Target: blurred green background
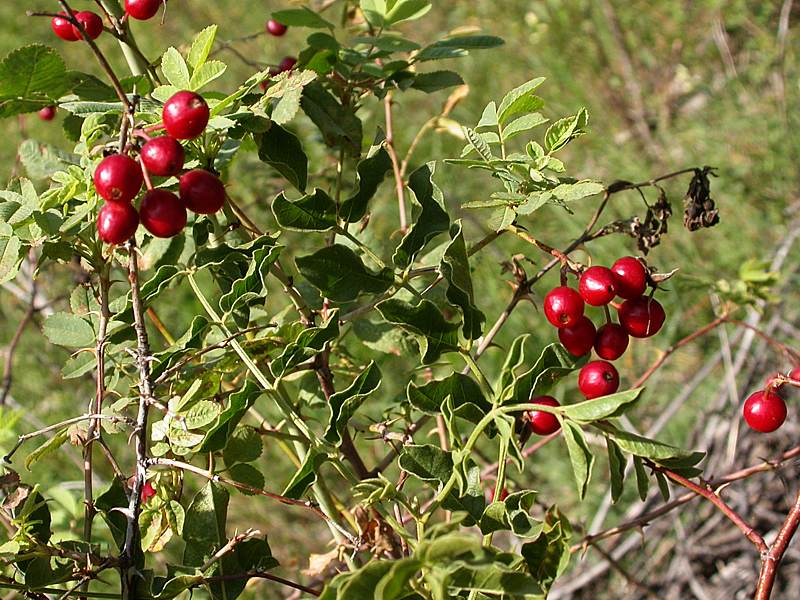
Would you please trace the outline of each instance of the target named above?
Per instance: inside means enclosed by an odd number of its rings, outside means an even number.
[[[589,134],[571,145],[564,157],[570,175],[582,178],[640,181],[686,167],[712,165],[719,169],[711,191],[721,211],[721,225],[691,235],[681,226],[682,200],[689,178],[666,182],[665,188],[675,211],[669,236],[648,258],[662,271],[681,269],[661,296],[670,319],[663,333],[653,340],[639,344],[620,362],[624,382],[632,383],[662,348],[711,319],[712,311],[706,285],[719,279],[735,279],[744,260],[769,258],[797,208],[797,27],[800,11],[781,19],[782,3],[739,0],[650,1],[590,0],[437,1],[426,18],[401,27],[409,38],[425,43],[464,26],[505,38],[506,47],[477,53],[444,66],[460,72],[471,91],[450,116],[465,124],[476,124],[484,104],[534,76],[548,78],[540,91],[548,118],[558,118],[585,106],[590,113]],[[283,39],[263,35],[236,41],[261,31],[272,9],[302,4],[240,0],[170,0],[164,23],[134,23],[133,28],[144,54],[155,59],[170,45],[183,48],[201,28],[217,22],[220,41],[230,41],[236,51],[220,47],[216,57],[230,66],[215,86],[229,90],[255,71],[252,63],[272,64],[301,48],[308,30],[292,29]],[[68,353],[48,345],[36,328],[26,330],[15,362],[13,395],[23,412],[6,408],[4,448],[15,435],[33,427],[32,418],[49,422],[81,411],[93,389],[91,379],[63,382],[59,371]],[[238,497],[231,510],[234,525],[258,527],[267,533],[286,574],[308,567],[303,557],[331,550],[318,544],[326,532],[304,513],[259,499]],[[0,55],[22,44],[38,42],[57,47],[69,67],[103,76],[85,48],[55,40],[46,19],[25,16],[25,10],[55,10],[55,1],[0,2]],[[586,504],[578,508],[563,446],[547,445],[525,476],[548,503],[557,500],[577,519],[592,515],[606,486],[598,476]],[[633,419],[644,430],[703,360],[720,347],[716,336],[710,336],[675,355],[649,385],[655,390]],[[479,255],[475,262],[480,307],[492,324],[511,296],[500,263],[521,252],[541,265],[546,260],[515,240],[503,240]],[[6,179],[21,172],[15,160],[16,148],[25,137],[68,148],[60,133],[61,113],[53,123],[41,122],[33,115],[0,122],[0,174]],[[59,519],[74,524],[80,511],[80,470],[75,466],[76,448],[35,466],[37,479],[60,483],[51,493],[59,504]],[[229,189],[265,221],[279,182],[252,158],[236,162],[228,177]],[[402,153],[423,123],[439,111],[449,92],[427,95],[411,91],[396,97],[395,140]],[[562,247],[581,230],[599,198],[595,198],[576,208],[577,218],[551,206],[523,222],[540,240]],[[488,196],[491,180],[453,166],[442,166],[436,178],[450,207]],[[662,433],[661,439],[679,444],[685,442],[721,377],[714,370]],[[528,331],[544,344],[556,337],[532,304],[518,308],[496,341],[504,349],[517,334]],[[390,183],[382,187],[369,231],[389,249],[396,229],[396,206]],[[158,313],[174,332],[181,332],[199,308],[180,287]],[[415,166],[433,157],[457,156],[463,143],[448,133],[427,135],[415,155]],[[592,261],[603,264],[636,251],[633,240],[615,235],[592,246]],[[387,378],[381,391],[387,406],[401,397],[406,381],[397,378],[403,359],[387,355],[382,361]],[[10,339],[25,307],[6,293],[0,305],[0,345]],[[632,193],[615,196],[607,220],[645,213],[639,197]],[[289,470],[268,447],[261,460],[276,467],[266,486],[280,488]],[[365,136],[371,137],[384,116],[375,101],[364,108]],[[484,213],[466,213],[468,236],[475,241],[485,232]],[[106,35],[98,41],[122,72],[125,67],[113,39]],[[482,364],[495,375],[503,352],[490,349]],[[258,597],[282,597],[274,587],[254,582]],[[367,446],[368,463],[380,457],[382,444]],[[292,253],[304,249],[301,235],[287,243]],[[333,20],[342,11],[342,2],[335,2],[326,15]],[[576,393],[570,382],[559,391],[567,400]],[[301,117],[298,127],[312,137],[312,126]],[[365,412],[378,419],[386,406],[375,406]],[[537,290],[541,296],[557,276],[552,274]],[[91,8],[94,2],[75,0],[75,9]],[[798,298],[795,278],[788,288],[795,304]],[[71,276],[51,274],[50,286]],[[316,170],[331,166],[319,155]],[[798,252],[794,249],[788,264],[797,264]]]

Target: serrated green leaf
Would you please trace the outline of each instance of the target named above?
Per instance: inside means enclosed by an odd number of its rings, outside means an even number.
[[[553,196],[565,202],[572,202],[601,193],[605,190],[605,186],[601,183],[587,180],[583,180],[575,183],[567,183],[561,184],[551,190]]]
[[[511,122],[502,130],[503,140],[507,141],[517,136],[549,121],[538,112],[534,112],[520,117]]]
[[[321,189],[315,188],[313,192],[295,201],[289,201],[283,192],[277,196],[273,202],[272,210],[276,220],[281,227],[296,231],[328,231],[336,225],[336,209],[334,201]]]
[[[427,93],[434,92],[463,84],[464,82],[460,75],[452,71],[442,70],[417,74],[414,78],[411,88]]]
[[[248,486],[257,490],[262,490],[265,484],[265,480],[264,476],[257,468],[250,464],[244,463],[239,463],[234,465],[229,469],[228,474],[230,478],[238,483]],[[235,488],[240,492],[246,495],[257,495],[255,492],[239,488]]]
[[[496,103],[492,100],[484,109],[481,117],[475,129],[487,128],[496,129],[499,123]]]
[[[453,469],[453,458],[451,453],[433,445],[415,445],[411,444],[404,447],[399,459],[399,467],[404,471],[424,481],[434,481],[445,483],[451,476]]]
[[[574,139],[585,133],[585,128],[588,121],[588,113],[584,107],[575,116],[563,118],[552,124],[548,129],[545,135],[545,147],[549,154],[562,148]]]
[[[387,174],[392,168],[391,160],[387,151],[381,146],[374,154],[359,162],[356,170],[357,172],[356,189],[352,196],[345,200],[342,204],[339,211],[339,217],[347,223],[353,223],[361,220],[366,214],[369,202],[375,194],[379,186]]]
[[[409,187],[412,192],[411,198],[414,206],[419,208],[413,211],[416,215],[413,223],[408,232],[404,237],[394,254],[393,261],[399,268],[404,269],[411,265],[415,257],[427,244],[433,237],[448,230],[450,221],[444,206],[444,199],[441,191],[432,180],[435,170],[435,163],[431,162],[415,170],[409,177]]]
[[[401,327],[415,336],[418,343],[422,364],[430,364],[438,360],[442,353],[459,351],[459,345],[458,334],[459,324],[446,321],[440,310],[430,300],[424,300],[415,306],[396,299],[389,299],[377,305],[377,310],[385,320]]]
[[[325,440],[337,446],[341,443],[343,433],[348,422],[370,394],[380,386],[381,380],[381,371],[374,362],[370,362],[368,366],[359,374],[349,387],[333,394],[329,400],[329,406],[331,413],[328,426],[324,436]]]
[[[67,347],[78,348],[93,346],[95,341],[95,334],[91,324],[84,319],[76,315],[61,312],[52,314],[45,320],[43,328],[43,333],[52,343]]]
[[[254,461],[260,457],[263,451],[263,443],[261,437],[254,428],[246,426],[240,426],[235,429],[223,451],[223,456],[226,464],[231,465],[241,462],[244,463]]]
[[[469,376],[456,372],[444,379],[431,381],[420,387],[410,381],[406,391],[410,404],[415,408],[426,414],[433,416],[441,413],[442,405],[448,397],[452,398],[452,402],[455,408],[468,403],[480,407],[485,413],[491,409],[491,403],[484,396],[478,384]]]
[[[169,83],[179,89],[188,89],[190,86],[190,75],[188,67],[183,57],[175,47],[169,47],[162,56],[161,67],[163,73]]]
[[[16,277],[20,265],[23,257],[23,246],[21,240],[14,234],[10,225],[0,222],[0,283],[4,283]]]
[[[578,426],[566,420],[562,425],[563,436],[567,445],[575,479],[581,501],[585,497],[594,461],[594,457],[586,442],[583,432]]]
[[[303,110],[319,129],[327,146],[342,148],[351,156],[360,156],[362,141],[362,124],[353,107],[343,105],[327,90],[320,83],[314,82],[304,88],[300,103]]]
[[[588,423],[599,420],[613,418],[620,416],[632,406],[639,399],[645,388],[641,387],[589,400],[575,404],[564,405],[562,413],[565,417],[583,423]]]
[[[31,112],[51,104],[69,89],[71,83],[66,74],[66,69],[63,61],[56,51],[44,45],[36,44],[15,49],[0,62],[0,119],[25,112]]]
[[[205,62],[193,71],[188,86],[189,90],[198,91],[210,83],[224,74],[228,66],[221,61],[213,60]]]
[[[184,416],[184,424],[189,429],[197,429],[213,422],[220,415],[221,411],[220,405],[214,402],[206,400],[203,400],[193,405]]]
[[[292,89],[286,91],[279,99],[272,110],[271,117],[274,123],[283,125],[291,121],[296,115],[300,108],[300,102],[302,94],[302,89]]]
[[[187,56],[187,61],[189,65],[195,71],[205,63],[213,47],[217,32],[218,26],[215,24],[207,27],[198,33],[195,37]]]
[[[36,448],[25,457],[24,464],[26,469],[30,471],[32,466],[44,457],[58,450],[69,438],[69,431],[66,427],[59,430],[50,438]]]
[[[533,92],[545,81],[545,77],[539,77],[530,80],[508,92],[504,97],[498,109],[499,120],[501,124],[506,124],[512,118],[520,114],[538,110],[538,108],[528,108],[532,105],[530,101],[533,97]],[[534,101],[533,105],[537,104]]]
[[[323,296],[338,302],[347,302],[355,300],[361,293],[379,294],[390,288],[394,281],[394,273],[386,267],[377,273],[367,269],[361,259],[349,248],[340,244],[334,244],[325,247],[308,256],[297,257],[295,261],[298,269],[305,279],[320,291]]]
[[[273,12],[271,18],[284,25],[294,27],[302,27],[322,29],[326,28],[330,29],[334,29],[334,25],[309,8],[303,7],[304,8],[282,10]]]
[[[209,482],[197,492],[186,511],[183,532],[182,536],[186,543],[186,547],[183,558],[184,564],[195,566],[202,565],[213,552],[222,547],[226,541],[225,528],[229,498],[229,492],[219,484],[213,482]]]

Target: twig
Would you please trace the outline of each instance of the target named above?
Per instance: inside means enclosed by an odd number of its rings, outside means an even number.
[[[251,572],[239,575],[225,575],[212,577],[203,579],[205,583],[234,580],[245,578],[259,578],[275,582],[311,595],[317,597],[321,595],[320,591],[266,572]]]
[[[392,164],[398,203],[398,207],[400,222],[400,230],[404,235],[408,229],[405,199],[405,185],[394,143],[394,136],[392,110],[392,95],[389,91],[384,98],[384,102],[386,133],[386,148]]]
[[[0,406],[4,406],[12,385],[14,355],[23,333],[36,311],[35,303],[37,292],[37,287],[34,279],[31,277],[30,290],[30,300],[23,316],[20,320],[6,350],[3,379],[0,388]]]
[[[775,540],[762,560],[755,600],[768,600],[771,596],[777,573],[777,569],[786,551],[800,524],[800,492],[796,495],[794,503],[783,524]]]

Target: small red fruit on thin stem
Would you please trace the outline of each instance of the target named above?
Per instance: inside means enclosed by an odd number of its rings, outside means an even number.
[[[207,171],[200,169],[193,169],[180,177],[180,198],[188,209],[200,214],[211,214],[217,212],[224,204],[226,197],[225,187],[219,178]]]
[[[187,214],[184,206],[177,196],[168,190],[160,189],[149,190],[144,196],[140,206],[140,217],[142,225],[152,234],[157,237],[164,238],[173,237],[182,231],[187,222]]]
[[[614,275],[610,269],[600,266],[591,266],[581,275],[579,283],[579,291],[585,302],[593,306],[600,306],[608,304],[617,295]]]
[[[162,110],[162,118],[166,131],[173,137],[177,139],[193,139],[203,133],[209,121],[210,113],[208,105],[201,96],[193,92],[184,90],[178,92],[168,99]]]
[[[628,256],[618,259],[611,268],[615,281],[617,294],[624,299],[635,299],[644,294],[647,283],[647,273],[645,268],[640,261],[633,257]]]
[[[104,242],[111,244],[122,244],[132,237],[135,233],[139,223],[139,217],[135,208],[130,203],[110,202],[102,206],[98,214],[97,223],[98,236]]]
[[[71,42],[77,41],[81,38],[76,32],[66,13],[62,11],[58,13],[64,17],[59,16],[51,18],[51,27],[56,36],[66,41]]]
[[[38,116],[41,120],[46,121],[51,121],[54,119],[56,112],[56,108],[53,106],[46,106],[38,111]]]
[[[81,11],[74,14],[75,19],[80,23],[88,36],[93,40],[100,36],[103,30],[103,23],[101,17],[92,11]],[[77,40],[82,38],[80,30],[73,25],[73,30]]]
[[[176,175],[180,172],[183,167],[185,159],[185,153],[182,146],[176,139],[169,136],[161,136],[150,140],[144,144],[140,154],[142,161],[149,172],[154,175],[166,177]]]
[[[549,435],[559,430],[561,426],[556,416],[552,413],[539,410],[532,410],[527,413],[529,427],[533,433],[544,436]],[[553,407],[557,407],[561,405],[556,399],[551,396],[538,396],[531,399],[530,403]]]
[[[800,381],[800,365],[798,365],[788,374],[789,378],[796,381]]]
[[[96,191],[101,197],[110,202],[130,202],[139,192],[143,182],[143,178],[139,164],[134,160],[126,155],[114,154],[103,159],[95,170],[93,178]]]
[[[585,305],[582,296],[575,290],[566,286],[560,286],[553,289],[545,296],[543,305],[545,316],[551,324],[558,328],[574,326],[583,315]]]
[[[579,390],[587,399],[591,399],[615,393],[619,387],[619,375],[615,367],[611,363],[601,360],[588,362],[579,372],[578,383]]]
[[[131,17],[138,20],[148,20],[156,14],[162,4],[163,0],[125,0],[125,12]]]
[[[779,395],[773,392],[761,390],[752,394],[746,399],[743,409],[743,416],[748,425],[753,429],[759,432],[766,433],[772,432],[778,429],[784,423],[787,413],[787,408],[785,403]]]
[[[569,353],[577,357],[583,356],[591,351],[594,344],[596,333],[595,327],[591,320],[586,316],[582,316],[574,325],[568,327],[564,327],[558,330],[558,334],[559,340]]]
[[[650,297],[639,297],[622,303],[618,310],[619,319],[622,326],[631,337],[646,338],[655,335],[663,326],[666,316],[663,308],[659,302]]]
[[[282,59],[278,65],[278,72],[280,73],[289,71],[293,69],[297,63],[297,59],[291,56],[287,56]]]
[[[287,32],[288,27],[274,19],[269,19],[266,24],[266,31],[270,34],[276,37],[282,36]]]
[[[594,344],[594,348],[598,356],[606,360],[612,361],[621,357],[627,349],[629,342],[629,337],[624,328],[617,324],[613,323],[607,323],[598,329]]]

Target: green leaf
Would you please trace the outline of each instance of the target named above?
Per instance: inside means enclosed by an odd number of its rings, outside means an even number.
[[[0,283],[4,283],[16,277],[23,257],[23,248],[21,240],[13,234],[13,231],[10,225],[0,222]]]
[[[218,26],[215,24],[207,27],[197,34],[194,39],[187,57],[187,61],[194,71],[195,71],[205,63],[213,47],[217,32]]]
[[[538,598],[544,598],[543,591],[539,583],[528,574],[504,567],[497,563],[491,563],[486,565],[468,566],[463,566],[455,570],[448,581],[448,587],[471,592],[481,592],[493,597]]]
[[[462,57],[468,55],[469,50],[486,49],[500,46],[505,43],[501,37],[478,35],[476,36],[460,36],[438,41],[422,49],[415,57],[417,61],[423,61]]]
[[[547,118],[543,117],[540,113],[535,112],[520,117],[511,122],[502,131],[502,136],[504,141],[507,141],[520,134],[548,122]]]
[[[445,70],[436,71],[417,74],[414,79],[411,88],[427,93],[434,92],[463,84],[464,82],[461,76],[456,72]]]
[[[432,7],[431,2],[427,0],[397,0],[393,2],[390,0],[386,5],[391,7],[386,14],[385,19],[385,24],[389,26],[394,25],[403,21],[419,19],[427,13]]]
[[[495,130],[499,123],[496,103],[492,100],[485,108],[479,121],[475,129],[487,128]]]
[[[396,299],[389,299],[377,305],[377,309],[384,319],[389,322],[398,325],[415,336],[418,342],[422,364],[430,364],[437,361],[442,353],[459,351],[459,345],[458,334],[459,324],[446,321],[440,310],[430,300],[424,300],[415,306]]]
[[[331,147],[342,148],[351,156],[360,156],[362,140],[362,124],[360,119],[356,116],[354,107],[343,106],[335,97],[318,82],[314,82],[304,88],[300,104],[303,110],[319,129],[326,144]]]
[[[470,459],[466,459],[462,469],[463,473],[459,478],[463,478],[460,494],[455,489],[443,499],[442,506],[445,510],[465,512],[467,516],[463,522],[464,526],[471,526],[478,523],[485,508],[484,492],[481,483],[481,468]]]
[[[521,552],[532,575],[543,587],[546,593],[554,581],[566,570],[571,556],[570,547],[571,527],[566,518],[560,513],[556,507],[550,507],[545,516],[545,524],[542,535],[534,541],[522,545]]]
[[[605,190],[605,186],[601,183],[588,180],[585,180],[574,183],[564,183],[554,188],[551,192],[554,197],[565,202],[572,202],[601,193]]]
[[[399,459],[399,467],[404,471],[424,481],[437,481],[441,483],[447,482],[453,472],[453,458],[451,453],[443,450],[437,446],[431,445],[415,445],[411,444],[404,447]]]
[[[285,92],[279,99],[273,108],[271,115],[272,121],[280,125],[283,125],[291,121],[296,115],[300,108],[300,103],[302,95],[302,89],[292,89]]]
[[[7,55],[0,64],[0,118],[7,117],[26,112],[31,112],[51,104],[69,89],[70,83],[63,61],[56,51],[44,45],[35,44],[16,49]]]
[[[432,178],[435,171],[435,163],[431,162],[415,170],[409,177],[409,187],[412,192],[411,198],[415,208],[411,212],[415,214],[414,222],[396,250],[393,257],[394,264],[403,269],[411,265],[414,259],[432,238],[448,230],[450,222],[444,206],[444,199],[441,191],[433,182]]]
[[[273,246],[265,245],[255,250],[248,265],[247,271],[244,276],[234,281],[230,286],[230,290],[221,297],[219,303],[220,308],[224,313],[228,314],[240,307],[248,307],[265,296],[267,288],[266,275],[280,254],[280,248]]]
[[[63,313],[53,313],[44,321],[43,332],[50,342],[66,347],[79,348],[93,346],[95,341],[95,334],[91,324],[84,319],[76,315],[61,312]]]
[[[563,435],[567,445],[575,479],[579,494],[580,499],[583,500],[586,494],[588,484],[591,476],[591,472],[594,462],[594,457],[586,442],[583,432],[578,426],[566,420],[562,425]]]
[[[574,358],[566,352],[560,344],[555,343],[549,345],[543,349],[541,354],[531,369],[519,375],[514,376],[511,383],[500,393],[504,404],[516,404],[528,402],[533,397],[545,394],[562,378],[573,371],[576,365]]]
[[[189,82],[188,89],[198,91],[210,83],[224,74],[228,66],[221,61],[213,60],[204,63],[197,68],[192,74]]]
[[[608,455],[611,484],[611,492],[612,502],[616,503],[622,495],[625,472],[626,460],[619,446],[610,438],[606,435],[606,440]]]
[[[343,202],[339,211],[339,217],[349,224],[359,221],[366,215],[368,204],[387,174],[392,168],[391,160],[387,151],[381,146],[376,152],[358,163],[356,187],[354,194]]]
[[[636,403],[644,389],[640,387],[578,403],[564,406],[562,413],[565,417],[581,423],[588,423],[594,421],[618,417],[622,415]]]
[[[389,572],[394,563],[393,561],[385,560],[373,560],[363,567],[352,573],[345,583],[339,589],[337,595],[337,600],[374,598],[373,593],[380,580]]]
[[[276,11],[272,13],[272,18],[285,26],[325,29],[323,28],[334,29],[334,25],[315,12],[306,7],[301,8]]]
[[[649,479],[642,460],[639,456],[633,455],[633,461],[637,483],[637,490],[640,498],[643,502],[647,499],[649,487]]]
[[[281,227],[295,231],[327,231],[336,226],[336,207],[334,202],[327,193],[316,187],[313,192],[296,201],[289,201],[282,192],[273,200],[272,210],[276,220]]]
[[[251,381],[247,380],[241,388],[229,396],[228,405],[221,413],[217,422],[207,433],[198,452],[213,452],[222,450],[241,419],[261,394],[261,390]]]
[[[329,457],[316,448],[311,448],[307,453],[301,465],[283,491],[282,495],[293,499],[297,499],[303,496],[308,488],[315,483],[321,466],[330,459]]]
[[[409,581],[419,570],[421,566],[421,562],[416,559],[411,557],[407,557],[399,560],[392,561],[392,566],[380,580],[374,589],[374,600],[402,600],[408,598],[412,591],[409,585]]]
[[[689,459],[694,464],[703,458],[704,453],[697,453],[682,449],[619,429],[608,423],[595,423],[594,425],[606,433],[619,445],[622,450],[631,454],[658,462],[670,459]]]
[[[502,530],[511,530],[520,538],[537,538],[543,531],[543,523],[533,518],[529,514],[534,505],[537,492],[529,490],[510,493],[503,501],[495,501],[486,508],[480,520],[480,528],[482,533],[486,534]]]
[[[305,191],[307,180],[308,161],[298,137],[274,123],[268,131],[254,136],[258,147],[259,159],[273,167],[296,188],[301,191]]]
[[[668,502],[670,498],[670,493],[669,484],[667,479],[665,475],[659,471],[656,471],[655,474],[656,479],[659,489],[661,495],[664,502]]]
[[[387,290],[394,283],[394,274],[388,267],[376,272],[367,269],[361,259],[349,248],[340,244],[335,244],[325,247],[308,256],[297,257],[295,261],[298,269],[305,279],[320,291],[323,296],[337,302],[347,302],[355,300],[361,293],[379,294]]]
[[[324,436],[326,440],[338,447],[341,443],[343,433],[349,421],[370,394],[380,386],[381,380],[381,372],[374,362],[370,362],[368,366],[362,371],[349,387],[332,395],[329,401],[331,414],[328,426]]]
[[[282,377],[286,371],[299,364],[314,357],[318,353],[325,349],[330,342],[338,337],[339,333],[338,310],[330,311],[327,320],[317,327],[309,327],[302,330],[294,341],[289,342],[280,356],[274,359],[270,365],[271,370],[276,377]]]
[[[190,75],[188,67],[183,57],[176,48],[171,47],[162,55],[161,68],[163,73],[169,83],[179,89],[188,89],[190,86]]]
[[[69,438],[69,428],[62,428],[56,432],[53,436],[40,445],[26,456],[24,462],[25,468],[30,471],[32,465],[36,463],[44,457],[58,450]]]
[[[495,132],[480,134],[468,127],[462,127],[463,134],[469,143],[468,149],[470,147],[477,152],[481,159],[486,162],[491,162],[494,158],[487,140],[500,140]]]
[[[491,404],[484,396],[478,384],[470,376],[455,372],[444,379],[431,381],[422,386],[418,386],[411,381],[407,386],[407,396],[411,405],[425,414],[433,416],[441,413],[443,403],[450,396],[455,408],[467,404],[478,406],[485,413],[491,409]]]
[[[127,494],[127,486],[125,482],[116,476],[109,485],[96,499],[95,504],[107,525],[118,547],[122,548],[126,539],[127,520],[121,509],[127,510],[129,504]]]
[[[240,426],[235,429],[223,451],[223,456],[226,464],[230,465],[255,461],[260,457],[263,451],[263,443],[261,437],[254,428],[246,426]]]
[[[198,566],[204,564],[205,560],[225,544],[226,540],[225,528],[229,498],[229,492],[219,484],[213,482],[209,482],[197,492],[186,511],[182,536],[186,543],[183,559],[184,563],[191,566]]]
[[[230,479],[244,485],[248,486],[257,490],[263,490],[265,483],[264,475],[256,468],[252,464],[239,463],[231,466],[228,472]],[[237,488],[237,490],[246,495],[258,495],[254,492]]]
[[[220,405],[214,402],[207,400],[202,400],[192,406],[186,414],[184,418],[184,424],[189,429],[197,429],[215,421],[221,412]]]
[[[561,119],[552,124],[548,129],[545,135],[545,147],[549,154],[562,148],[574,139],[585,133],[585,128],[588,121],[588,113],[584,107],[574,116]]]
[[[477,339],[482,333],[485,316],[475,305],[475,301],[468,256],[461,221],[454,222],[450,229],[451,241],[446,248],[439,266],[439,271],[447,282],[446,296],[448,301],[459,308],[463,318],[462,331],[465,338],[472,340]]]
[[[518,115],[527,113],[537,110],[543,106],[543,102],[532,94],[545,80],[543,76],[528,81],[508,92],[504,97],[498,109],[499,123],[504,125],[510,121],[510,119]]]

